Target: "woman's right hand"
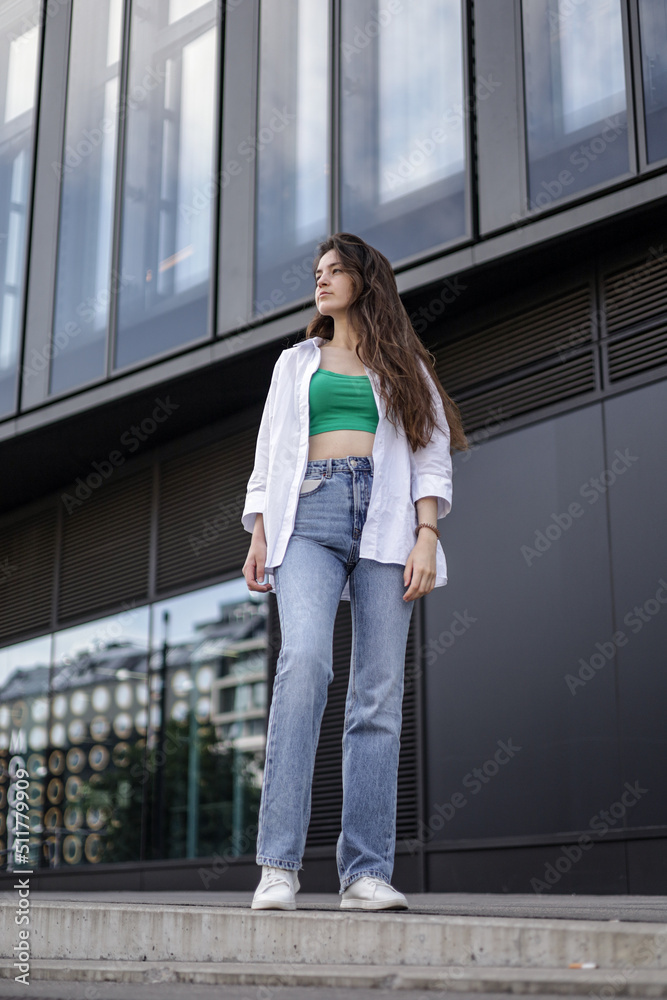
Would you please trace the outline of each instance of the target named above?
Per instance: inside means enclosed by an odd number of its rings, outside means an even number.
[[[265,577],[265,567],[267,552],[267,545],[265,539],[253,537],[247,557],[242,570],[243,575],[250,591],[267,592],[272,588],[270,582],[261,585],[258,581]]]

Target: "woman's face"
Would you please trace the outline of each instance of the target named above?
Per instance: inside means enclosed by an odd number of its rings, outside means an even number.
[[[345,313],[354,296],[354,284],[350,275],[344,272],[335,250],[330,250],[320,258],[316,274],[316,306],[322,315],[339,316]]]

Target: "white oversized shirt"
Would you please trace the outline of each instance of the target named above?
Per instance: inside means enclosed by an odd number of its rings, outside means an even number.
[[[305,476],[309,446],[309,389],[311,376],[320,367],[322,338],[314,336],[283,350],[275,365],[257,437],[254,468],[248,482],[242,522],[247,532],[252,532],[257,513],[262,513],[267,547],[265,571],[274,594],[274,570],[283,560],[294,526],[300,489]],[[452,497],[452,468],[449,430],[441,398],[434,384],[431,391],[436,406],[438,426],[426,447],[413,452],[402,428],[396,429],[387,418],[383,401],[379,393],[379,376],[364,365],[372,386],[379,417],[372,450],[373,481],[366,519],[360,539],[359,556],[380,562],[405,564],[417,538],[415,530],[418,523],[415,500],[430,496],[437,497],[437,519],[443,518],[450,512]],[[436,587],[447,584],[447,567],[444,551],[438,538],[436,553]],[[350,600],[348,580],[340,599]],[[427,367],[420,362],[432,383]]]

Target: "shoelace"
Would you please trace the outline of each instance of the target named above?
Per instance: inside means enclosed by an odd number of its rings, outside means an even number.
[[[284,882],[289,885],[289,881],[286,876],[279,874],[275,871],[268,871],[265,876],[265,881],[268,885],[272,885],[280,882]]]

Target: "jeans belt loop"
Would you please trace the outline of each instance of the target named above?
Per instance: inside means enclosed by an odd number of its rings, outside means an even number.
[[[330,456],[327,460],[327,463],[326,470],[325,474],[327,478],[331,478],[332,476],[332,459]]]

